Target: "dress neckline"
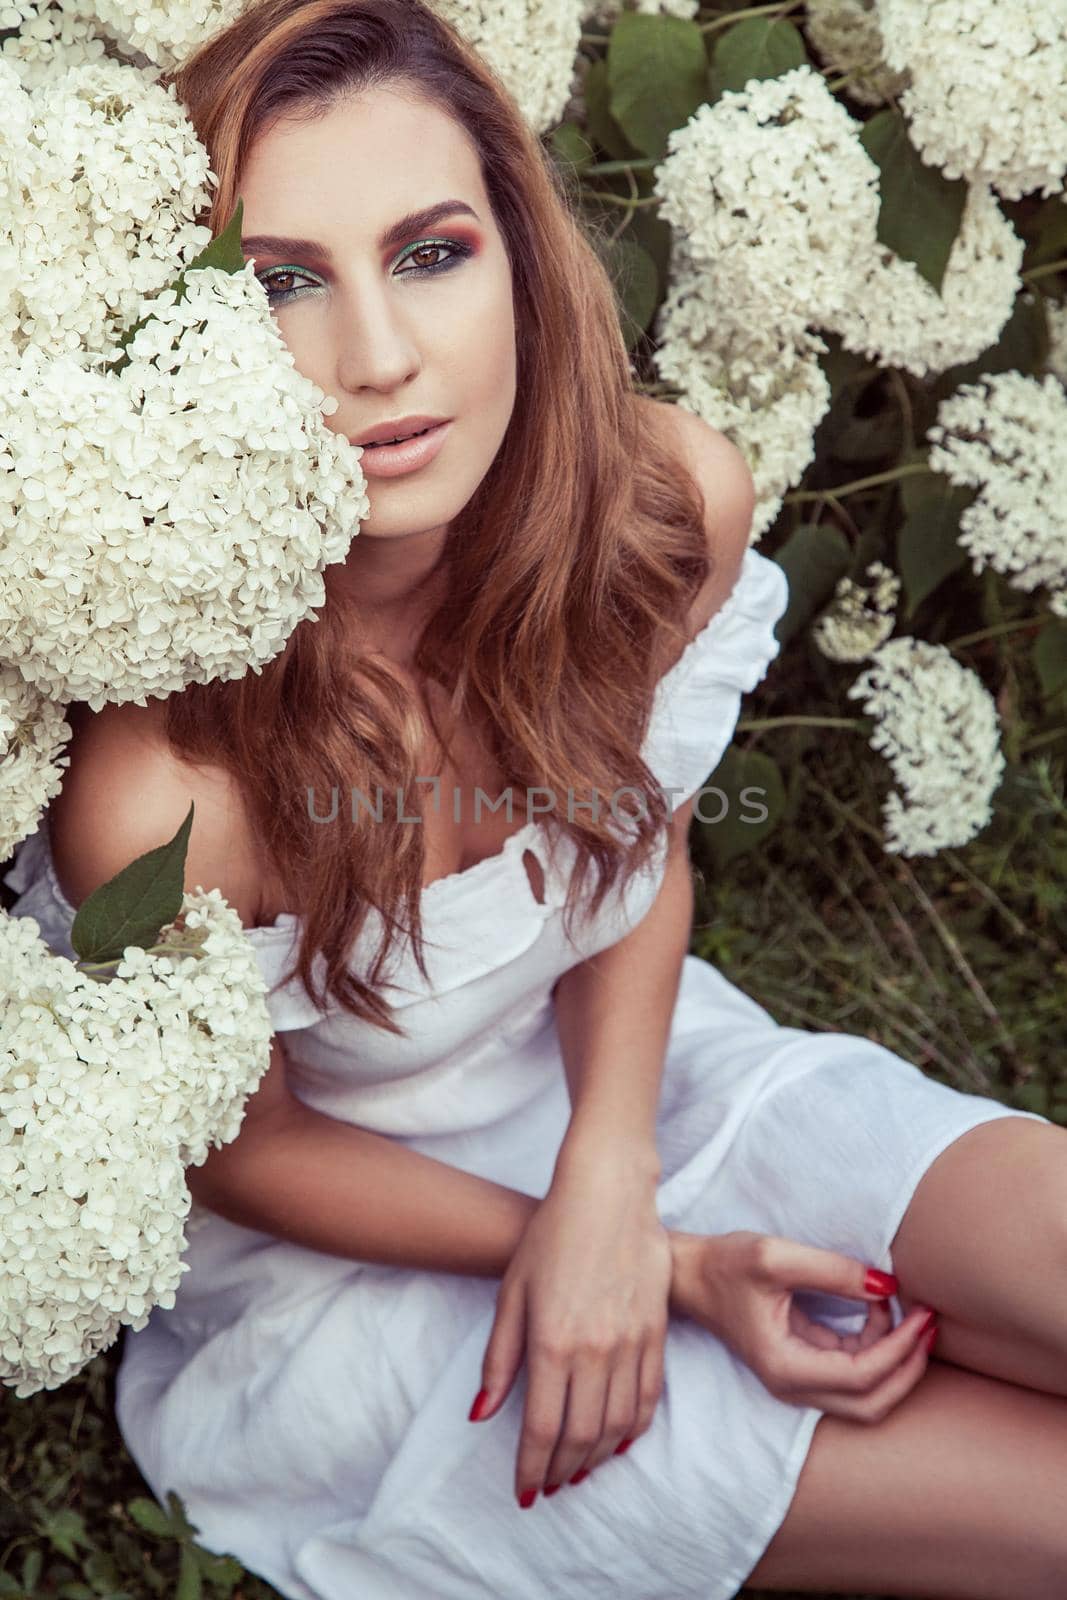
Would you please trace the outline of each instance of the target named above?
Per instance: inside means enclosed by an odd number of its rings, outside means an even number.
[[[751,544],[745,550],[736,582],[721,606],[687,643],[677,659],[658,680],[655,690],[655,700],[660,701],[666,688],[683,679],[708,643],[741,604],[746,581],[758,562],[767,560]],[[511,865],[521,854],[536,834],[543,832],[543,824],[535,817],[505,839],[501,847],[463,869],[438,877],[422,888],[422,900],[430,902],[459,887],[466,891],[469,884]],[[45,838],[45,869],[53,893],[72,918],[76,913],[60,888],[53,864],[46,810],[42,825]],[[247,935],[266,935],[289,930],[300,920],[295,912],[282,911],[273,921],[244,929]],[[529,888],[524,866],[520,868]],[[538,905],[531,893],[532,904]]]

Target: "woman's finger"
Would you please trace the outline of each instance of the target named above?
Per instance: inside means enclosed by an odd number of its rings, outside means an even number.
[[[603,1437],[610,1389],[614,1374],[612,1369],[605,1367],[603,1356],[584,1354],[574,1357],[572,1364],[566,1411],[558,1440],[546,1468],[545,1483],[562,1485],[585,1465],[589,1471],[604,1455],[594,1456]]]
[[[872,1424],[884,1420],[907,1396],[921,1379],[927,1369],[930,1354],[926,1338],[920,1338],[903,1362],[881,1383],[865,1395],[842,1394],[838,1391],[814,1391],[798,1399],[795,1403],[815,1406],[829,1414],[849,1420]]]
[[[858,1348],[863,1349],[876,1342],[892,1330],[892,1312],[888,1300],[869,1304],[866,1323],[858,1335]]]
[[[515,1492],[521,1506],[528,1507],[545,1482],[545,1469],[558,1443],[568,1405],[568,1386],[571,1376],[569,1359],[560,1356],[535,1339],[531,1343],[527,1361],[528,1377],[516,1468]]]
[[[789,1318],[790,1331],[810,1344],[820,1349],[838,1349],[842,1348],[840,1337],[829,1328],[813,1319],[798,1306],[794,1300],[790,1305]]]
[[[912,1354],[928,1312],[927,1308],[915,1307],[896,1329],[870,1345],[851,1354],[846,1351],[816,1350],[795,1336],[789,1336],[782,1347],[774,1351],[770,1359],[772,1388],[787,1399],[800,1392],[822,1391],[861,1397],[882,1383]]]
[[[593,1446],[582,1451],[577,1447],[573,1456],[566,1457],[563,1469],[565,1477],[551,1481],[566,1481],[582,1468],[589,1473],[611,1456],[624,1438],[631,1436],[637,1411],[639,1388],[640,1350],[622,1347],[614,1366],[605,1374],[603,1410],[601,1414],[599,1432]]]

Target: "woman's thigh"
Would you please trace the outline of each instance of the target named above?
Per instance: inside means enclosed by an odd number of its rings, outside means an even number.
[[[885,1420],[868,1425],[826,1415],[819,1422],[787,1516],[746,1583],[746,1588],[912,1596],[935,1600],[1062,1600],[1067,1588],[1067,1518],[1064,1514],[1064,1486],[1067,1482],[1067,1400],[941,1363],[934,1359],[916,1388]]]

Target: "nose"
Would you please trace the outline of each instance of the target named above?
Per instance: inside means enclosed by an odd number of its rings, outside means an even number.
[[[394,390],[419,369],[421,362],[414,326],[400,301],[404,296],[391,294],[389,283],[363,282],[357,290],[350,290],[338,297],[337,362],[337,380],[341,387],[353,393],[365,388],[387,391]]]

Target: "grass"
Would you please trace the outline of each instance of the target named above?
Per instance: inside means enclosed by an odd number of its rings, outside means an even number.
[[[693,946],[784,1024],[869,1035],[953,1087],[1034,1109],[1067,1126],[1067,816],[1064,803],[1066,741],[1053,736],[1008,769],[990,825],[965,848],[910,862],[887,854],[880,844],[880,802],[887,774],[853,732],[782,728],[745,737],[780,763],[787,785],[786,808],[774,832],[725,868],[717,866],[711,830],[694,827],[693,856],[705,880],[698,894]],[[123,1447],[112,1413],[113,1384],[121,1347],[116,1345],[60,1390],[19,1401],[0,1389],[0,1595],[110,1600],[231,1596],[236,1600],[268,1600],[276,1592],[233,1561],[201,1552],[178,1507],[159,1508]],[[744,1589],[745,1600],[770,1600]]]

